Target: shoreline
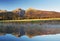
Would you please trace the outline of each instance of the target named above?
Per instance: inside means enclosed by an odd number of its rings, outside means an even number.
[[[60,20],[60,18],[49,18],[47,19],[29,19],[17,20],[0,20],[0,22],[25,22],[36,21],[48,21],[52,20],[50,21],[56,20]]]

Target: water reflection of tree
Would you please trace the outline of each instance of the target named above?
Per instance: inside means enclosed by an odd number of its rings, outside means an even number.
[[[7,31],[4,32],[9,33],[13,33],[14,31],[14,27],[10,26],[7,26],[5,30]]]

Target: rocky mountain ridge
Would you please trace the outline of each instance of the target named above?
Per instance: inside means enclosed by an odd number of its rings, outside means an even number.
[[[60,12],[50,11],[37,10],[37,9],[30,8],[26,10],[24,10],[20,8],[16,9],[12,11],[2,10],[0,10],[0,20],[13,20],[26,19],[38,19],[45,18],[43,19],[48,18],[60,18]]]

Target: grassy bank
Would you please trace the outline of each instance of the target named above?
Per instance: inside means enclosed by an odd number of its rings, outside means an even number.
[[[60,20],[60,18],[49,18],[47,19],[29,19],[17,20],[0,20],[0,22],[25,22],[36,21],[44,21],[55,20]]]

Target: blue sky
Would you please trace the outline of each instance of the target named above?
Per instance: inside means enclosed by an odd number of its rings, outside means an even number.
[[[26,9],[31,7],[32,8],[43,10],[49,10],[56,11],[60,11],[60,0],[0,0],[0,9],[6,10],[5,9],[10,11],[15,9],[18,8]]]

